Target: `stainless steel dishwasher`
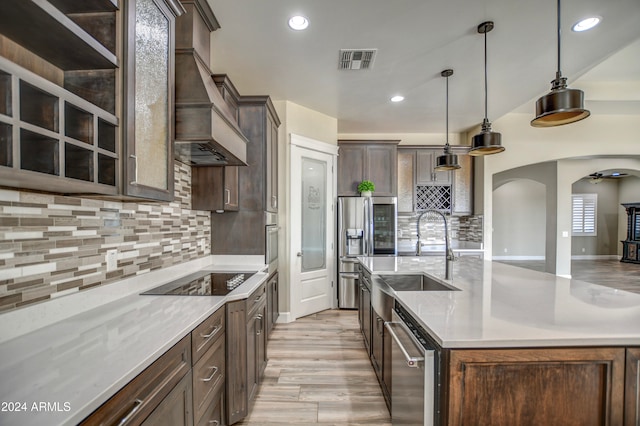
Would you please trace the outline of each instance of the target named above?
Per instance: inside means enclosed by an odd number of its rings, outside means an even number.
[[[392,425],[412,425],[437,426],[439,422],[439,395],[437,391],[439,387],[439,350],[429,339],[424,331],[402,307],[397,304],[392,313],[392,321],[384,324],[392,338],[392,371],[391,408]]]

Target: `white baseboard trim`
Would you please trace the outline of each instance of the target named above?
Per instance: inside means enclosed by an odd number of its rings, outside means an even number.
[[[573,260],[620,260],[620,256],[616,255],[572,255],[571,258]]]
[[[558,277],[562,277],[565,278],[570,279],[573,277],[569,274],[557,274]]]
[[[276,323],[289,323],[294,321],[294,320],[290,312],[280,312],[278,317]]]
[[[545,256],[494,256],[493,255],[492,260],[545,260]]]

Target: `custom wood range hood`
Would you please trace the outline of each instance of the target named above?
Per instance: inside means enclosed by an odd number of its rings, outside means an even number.
[[[176,86],[175,91],[175,154],[178,159],[193,166],[220,165],[246,165],[246,145],[248,141],[239,128],[236,118],[224,100],[214,81],[209,67],[210,59],[210,32],[217,30],[220,26],[206,0],[180,0],[187,12],[176,20],[175,73]]]

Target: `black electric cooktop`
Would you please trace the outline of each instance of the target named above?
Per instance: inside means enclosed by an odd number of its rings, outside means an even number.
[[[140,294],[145,295],[173,295],[196,296],[220,296],[225,295],[232,291],[256,273],[254,272],[199,272],[154,288]]]

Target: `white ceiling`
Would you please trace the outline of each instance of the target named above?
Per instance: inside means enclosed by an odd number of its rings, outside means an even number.
[[[448,67],[455,70],[449,80],[449,132],[464,131],[480,123],[484,115],[483,58],[484,37],[475,30],[482,21],[493,20],[496,28],[488,34],[489,119],[493,120],[511,111],[530,112],[533,119],[535,99],[548,91],[556,70],[556,0],[397,0],[208,0],[221,26],[212,36],[212,70],[216,73],[227,73],[242,95],[270,95],[273,100],[288,100],[338,119],[338,133],[445,133],[445,80],[439,73]],[[640,0],[563,0],[562,5],[562,71],[571,87],[585,90],[586,106],[595,114],[615,113],[640,114]],[[377,48],[377,56],[371,70],[338,70],[338,51],[343,48]],[[604,17],[601,24],[590,32],[576,33],[569,28],[579,19],[594,14]],[[288,18],[298,12],[310,19],[310,27],[304,32],[291,31],[286,25]],[[393,105],[388,99],[395,94],[405,95],[405,102]]]

